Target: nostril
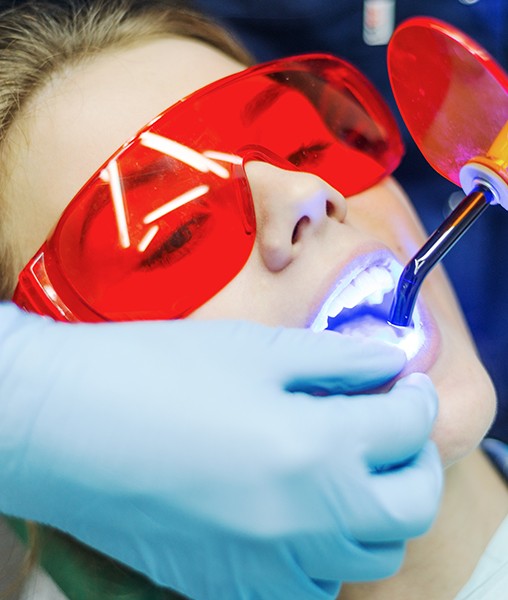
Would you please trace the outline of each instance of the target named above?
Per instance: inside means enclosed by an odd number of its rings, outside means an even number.
[[[291,243],[296,244],[302,236],[302,232],[308,223],[310,223],[310,219],[308,216],[304,216],[299,219],[294,228],[292,234]]]
[[[332,201],[328,200],[326,202],[326,214],[328,217],[332,217],[336,216],[336,211],[337,213],[336,207]]]

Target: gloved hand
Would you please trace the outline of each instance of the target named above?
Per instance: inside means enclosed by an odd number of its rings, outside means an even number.
[[[423,533],[430,525],[438,507],[442,473],[437,452],[428,438],[436,411],[436,394],[425,375],[413,375],[397,383],[390,392],[353,396],[342,395],[374,387],[394,376],[406,362],[402,352],[383,344],[304,330],[274,329],[243,322],[184,321],[89,325],[59,324],[0,305],[0,508],[2,512],[55,526],[191,598],[333,599],[341,581],[385,577],[400,567],[406,539]],[[308,395],[316,389],[330,397]]]

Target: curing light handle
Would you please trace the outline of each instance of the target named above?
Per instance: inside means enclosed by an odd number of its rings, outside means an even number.
[[[491,189],[479,183],[470,192],[434,232],[404,268],[397,285],[388,322],[394,326],[405,327],[410,326],[413,311],[419,290],[426,276],[430,271],[446,254],[483,212],[495,200],[495,196]]]

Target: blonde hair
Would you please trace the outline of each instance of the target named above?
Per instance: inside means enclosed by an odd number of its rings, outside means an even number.
[[[183,1],[167,0],[36,0],[25,0],[0,11],[0,161],[2,156],[2,145],[10,128],[20,111],[30,99],[57,71],[109,49],[127,46],[143,39],[176,35],[202,40],[246,64],[252,62],[251,57],[236,41],[219,26],[209,19],[187,8]],[[11,297],[14,288],[16,276],[13,251],[5,227],[5,212],[7,208],[0,189],[0,203],[4,216],[0,221],[0,299]]]
[[[107,50],[130,45],[145,39],[175,35],[201,40],[217,48],[241,62],[248,64],[252,62],[250,55],[228,34],[218,25],[202,15],[188,9],[183,1],[170,0],[23,0],[11,4],[11,8],[0,8],[0,161],[4,152],[7,135],[17,116],[30,99],[60,70]],[[73,540],[48,528],[40,528],[12,521],[13,525],[29,543],[36,533],[39,541],[33,545],[29,560],[40,552],[41,560],[70,598],[99,598],[166,599],[179,597],[176,593],[153,586],[146,578],[119,565],[88,548],[82,547]],[[0,187],[0,205],[3,216],[0,220],[0,299],[12,296],[16,278],[13,246],[5,228],[7,204]],[[54,571],[55,560],[45,561],[44,547],[51,547],[50,556],[57,556],[57,571],[62,560],[73,559],[73,582],[79,571],[87,589],[73,589],[73,583],[62,574]]]

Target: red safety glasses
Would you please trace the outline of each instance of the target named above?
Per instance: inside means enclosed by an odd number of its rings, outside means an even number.
[[[117,151],[91,178],[66,208],[53,233],[21,273],[13,301],[26,309],[61,320],[84,321],[151,319],[170,319],[184,317],[210,299],[236,276],[248,259],[256,238],[255,208],[243,164],[250,160],[263,160],[288,169],[306,171],[319,176],[347,197],[369,188],[396,168],[404,151],[397,126],[385,103],[367,80],[352,65],[328,55],[304,55],[256,66],[206,86],[162,113]]]

